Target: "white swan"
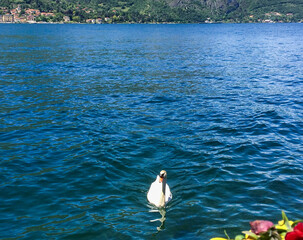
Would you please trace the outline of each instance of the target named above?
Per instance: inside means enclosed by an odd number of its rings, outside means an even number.
[[[148,201],[158,207],[164,207],[166,203],[168,203],[172,198],[172,194],[168,185],[166,182],[167,180],[167,174],[165,170],[162,170],[159,175],[158,174],[156,180],[152,183],[148,192],[147,197]]]

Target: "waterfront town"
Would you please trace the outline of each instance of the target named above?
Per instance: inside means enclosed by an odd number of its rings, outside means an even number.
[[[12,9],[8,9],[7,7],[0,7],[0,23],[81,23],[86,23],[97,24],[106,23],[123,22],[120,18],[116,16],[116,10],[112,10],[112,15],[114,15],[110,17],[96,18],[95,19],[89,18],[80,20],[79,16],[67,16],[62,13],[50,12],[44,12],[37,9],[27,8],[23,9],[19,4]],[[274,23],[293,22],[293,13],[284,14],[277,12],[264,13],[263,17],[251,15],[248,16],[244,22],[253,23]],[[220,23],[208,17],[203,23]],[[80,9],[77,7],[80,10],[89,14],[94,11],[86,8]],[[234,23],[232,22],[239,22],[232,19],[226,22]],[[303,22],[302,20],[298,22]]]
[[[23,9],[22,10],[20,6],[16,6],[18,7],[8,10],[8,8],[4,7],[0,7],[0,23],[46,23],[46,22],[50,23],[54,22],[55,23],[69,23],[74,22],[69,16],[65,16],[61,14],[62,13],[57,14],[53,12],[42,12],[38,9]],[[96,19],[86,19],[85,23],[90,23],[99,24],[103,22],[104,21],[106,22],[110,20],[109,18],[103,18],[105,19],[98,18]]]
[[[16,8],[9,10],[5,7],[1,7],[0,10],[2,14],[0,16],[0,22],[5,23],[35,23],[37,18],[40,17],[42,20],[42,17],[47,18],[54,18],[55,14],[51,12],[41,12],[40,10],[36,9],[28,9],[22,10],[20,6],[17,6]],[[70,21],[69,17],[65,16],[64,17],[64,21],[68,22],[69,21]]]

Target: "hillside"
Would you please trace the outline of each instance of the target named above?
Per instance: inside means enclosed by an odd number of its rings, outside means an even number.
[[[159,22],[179,22],[184,23],[197,22],[199,23],[210,22],[298,22],[303,20],[303,0],[120,0],[22,0],[0,0],[0,14],[16,14],[15,19],[29,18],[30,14],[32,20],[39,21],[51,21],[56,22],[60,21],[71,22],[90,22],[95,23],[97,19],[100,22],[113,23],[132,22],[144,23]],[[27,12],[29,8],[36,11]]]

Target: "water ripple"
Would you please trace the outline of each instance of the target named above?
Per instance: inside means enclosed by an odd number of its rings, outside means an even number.
[[[298,24],[255,25],[255,24],[225,25],[52,25],[1,25],[0,94],[0,168],[1,212],[0,239],[208,239],[215,236],[224,236],[224,228],[231,237],[249,228],[249,221],[262,218],[275,222],[280,219],[281,209],[285,210],[290,219],[300,219],[303,189],[302,150],[302,88],[303,62],[298,53],[302,52],[302,31]],[[173,198],[163,213],[147,203],[146,194],[149,186],[161,169],[166,169]]]

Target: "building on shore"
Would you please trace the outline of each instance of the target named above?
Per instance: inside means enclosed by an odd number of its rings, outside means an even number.
[[[87,19],[86,22],[87,23],[95,24],[96,22],[96,20],[94,19]]]
[[[10,14],[6,14],[4,15],[0,15],[0,22],[5,23],[11,23],[15,22],[14,17],[14,15]]]
[[[16,16],[14,17],[15,23],[26,23],[27,21],[26,17],[25,16],[17,17]]]
[[[64,22],[70,22],[71,20],[69,16],[64,16],[63,19]]]
[[[35,16],[31,15],[30,15],[26,17],[27,21],[30,22],[34,22],[35,20]]]

